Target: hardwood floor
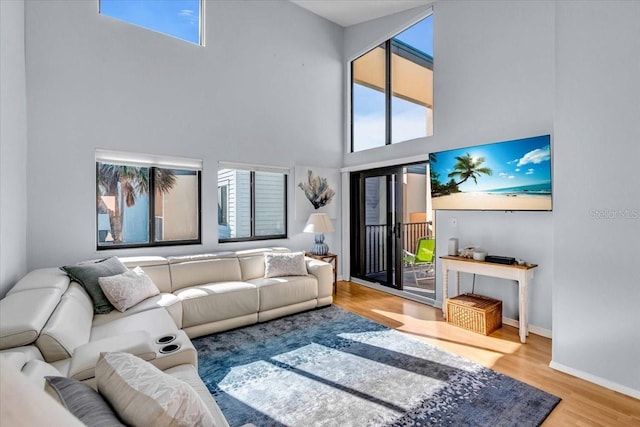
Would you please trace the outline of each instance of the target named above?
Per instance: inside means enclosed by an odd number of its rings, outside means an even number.
[[[552,369],[548,366],[551,360],[551,340],[534,334],[529,334],[526,344],[520,344],[517,327],[504,326],[488,337],[447,324],[443,319],[441,310],[350,282],[340,281],[334,303],[347,310],[411,335],[439,347],[468,358],[490,368],[563,398],[542,426],[640,426],[640,401],[635,399]]]

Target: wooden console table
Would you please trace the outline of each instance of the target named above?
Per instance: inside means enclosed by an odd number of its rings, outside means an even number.
[[[516,264],[509,265],[475,260],[456,256],[441,256],[443,273],[443,313],[446,320],[446,302],[449,297],[448,292],[449,270],[455,271],[455,295],[460,294],[459,283],[459,273],[463,272],[513,280],[517,281],[519,286],[519,334],[521,343],[525,343],[528,332],[528,284],[533,279],[535,264],[520,265]]]
[[[316,255],[309,252],[305,252],[305,255],[309,257],[327,262],[331,264],[333,268],[334,279],[333,286],[333,293],[335,294],[337,290],[337,279],[338,259],[338,255],[331,253],[324,255]]]

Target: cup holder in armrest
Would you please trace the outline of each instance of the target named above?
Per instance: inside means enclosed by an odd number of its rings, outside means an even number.
[[[176,335],[172,334],[170,335],[162,336],[156,340],[156,344],[168,344],[172,342],[176,339]]]
[[[180,345],[176,344],[168,344],[170,345],[166,345],[160,348],[159,352],[162,354],[167,354],[172,353],[180,349],[181,347]]]

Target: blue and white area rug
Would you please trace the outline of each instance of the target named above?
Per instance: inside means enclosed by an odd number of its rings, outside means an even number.
[[[559,402],[559,398],[458,356],[336,307],[332,306],[193,340],[199,355],[199,373],[232,426],[250,423],[261,426],[539,426]]]

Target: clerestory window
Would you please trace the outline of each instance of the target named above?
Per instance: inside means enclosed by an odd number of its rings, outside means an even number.
[[[355,152],[433,135],[433,14],[432,14],[351,62],[351,151]]]
[[[203,38],[204,31],[203,6],[203,0],[98,0],[99,13],[143,28],[161,33],[187,41],[195,44],[204,45]]]

